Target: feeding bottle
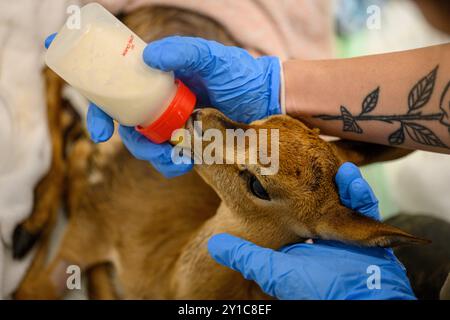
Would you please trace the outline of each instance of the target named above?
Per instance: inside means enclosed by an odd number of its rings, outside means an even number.
[[[79,25],[66,23],[58,33],[48,49],[45,58],[46,64],[63,79],[78,90],[87,98],[120,123],[127,126],[133,126],[142,134],[152,141],[158,143],[169,140],[173,131],[182,127],[192,113],[196,100],[194,94],[180,81],[175,79],[172,72],[164,72],[151,68],[144,63],[142,56],[146,43],[103,7],[96,3],[86,4],[81,8]]]

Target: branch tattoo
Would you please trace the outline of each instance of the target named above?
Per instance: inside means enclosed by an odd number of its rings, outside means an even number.
[[[421,110],[429,101],[432,95],[439,66],[436,66],[431,72],[417,82],[410,91],[408,97],[408,110],[406,114],[396,115],[376,115],[370,114],[377,106],[380,88],[378,87],[367,95],[362,103],[362,110],[360,114],[355,116],[344,106],[340,106],[341,115],[318,115],[313,117],[325,120],[339,120],[343,121],[343,131],[361,134],[363,130],[358,123],[362,121],[380,121],[392,124],[397,123],[401,126],[389,135],[388,140],[389,144],[394,146],[403,144],[406,136],[419,144],[436,147],[449,148],[446,144],[444,144],[434,132],[424,125],[416,122],[419,121],[438,121],[443,125],[447,127],[450,134],[450,81],[446,86],[440,99],[440,113],[423,114]]]

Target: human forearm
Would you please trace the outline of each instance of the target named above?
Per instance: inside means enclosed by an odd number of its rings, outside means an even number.
[[[450,44],[415,50],[347,59],[316,61],[304,61],[296,60],[284,62],[284,67],[286,94],[286,110],[288,114],[300,118],[311,126],[319,127],[323,133],[350,139],[387,144],[409,148],[429,150],[446,153],[450,153],[450,88]]]

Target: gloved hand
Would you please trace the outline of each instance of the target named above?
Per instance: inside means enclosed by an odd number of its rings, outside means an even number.
[[[334,241],[314,240],[313,244],[303,243],[286,246],[277,251],[261,247],[228,234],[219,234],[212,237],[208,243],[208,249],[212,257],[219,263],[242,273],[245,278],[256,282],[265,293],[280,299],[415,299],[404,268],[394,255],[392,249],[378,248],[365,248],[348,245]],[[379,219],[378,206],[377,201],[370,187],[362,177],[357,167],[350,163],[345,163],[340,168],[336,176],[336,181],[343,204],[372,218]],[[371,265],[380,268],[381,289],[368,289],[368,279],[372,272]]]
[[[217,108],[230,118],[236,121],[247,123],[264,118],[270,115],[281,113],[280,98],[280,62],[278,58],[266,56],[258,58],[254,58],[245,50],[237,47],[225,46],[217,42],[198,38],[174,36],[150,43],[145,49],[143,55],[144,61],[151,67],[165,71],[174,71],[176,77],[184,82],[197,96],[199,106],[208,106]]]
[[[126,147],[136,158],[150,162],[158,171],[168,178],[178,176],[188,172],[192,169],[193,164],[186,161],[179,164],[172,163],[171,153],[173,148],[169,143],[157,144],[153,143],[132,128],[124,126],[119,126],[119,133]],[[91,138],[95,143],[104,142],[110,139],[114,132],[114,126],[113,119],[94,104],[90,102],[87,115],[87,127]],[[45,39],[45,47],[48,48],[56,35],[56,32]]]
[[[229,117],[237,121],[248,123],[271,115],[281,113],[279,98],[280,84],[280,63],[277,57],[263,57],[255,59],[246,51],[240,48],[225,46],[213,41],[208,41],[200,38],[178,37],[167,38],[148,44],[143,53],[143,60],[151,67],[165,71],[174,71],[176,78],[181,80],[196,94],[199,106],[212,106],[216,107]],[[132,154],[143,160],[147,160],[159,171],[167,177],[177,176],[185,173],[192,169],[193,164],[174,164],[171,159],[171,145],[167,143],[157,145],[136,134],[123,134],[132,130],[123,128],[119,131],[126,146]],[[89,105],[87,126],[92,139],[95,143],[107,141],[112,135],[114,130],[112,118],[92,103]],[[56,34],[52,34],[44,41],[47,49]]]

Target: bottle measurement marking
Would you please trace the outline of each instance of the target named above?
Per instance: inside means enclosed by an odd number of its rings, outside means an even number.
[[[127,44],[125,48],[122,53],[122,56],[126,56],[129,51],[134,49],[135,45],[133,42],[134,40],[134,36],[132,35],[130,35],[129,40],[128,38]]]

